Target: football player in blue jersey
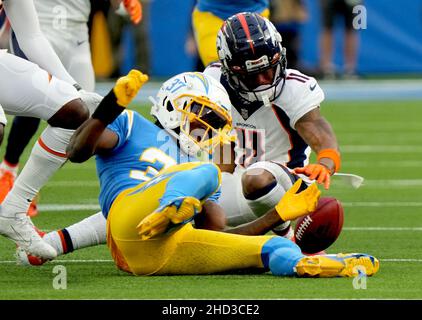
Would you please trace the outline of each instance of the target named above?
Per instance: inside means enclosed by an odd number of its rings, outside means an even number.
[[[116,264],[120,269],[136,275],[187,274],[204,274],[250,268],[269,270],[276,276],[316,276],[325,277],[357,275],[356,265],[363,265],[368,276],[378,271],[379,263],[374,257],[362,254],[304,256],[297,245],[287,239],[277,236],[249,236],[199,229],[194,226],[194,218],[204,215],[212,216],[222,212],[217,203],[221,179],[220,169],[213,163],[195,161],[194,156],[200,151],[209,153],[223,144],[230,143],[231,120],[229,99],[223,87],[215,80],[200,73],[182,73],[165,82],[159,92],[152,111],[163,130],[136,113],[125,109],[148,77],[135,70],[118,80],[113,90],[105,97],[91,117],[74,133],[68,148],[68,156],[71,161],[82,162],[95,154],[101,189],[100,201],[103,212],[107,219],[107,243]],[[300,179],[283,197],[272,212],[283,221],[307,214],[315,209],[320,193],[315,183],[299,194]]]
[[[235,1],[229,0],[198,0],[192,14],[192,25],[196,43],[201,61],[206,68],[210,63],[219,61],[216,45],[218,31],[219,31],[225,20],[236,13],[248,11],[257,13],[264,17],[268,18],[270,13],[269,8],[269,0],[239,0]]]

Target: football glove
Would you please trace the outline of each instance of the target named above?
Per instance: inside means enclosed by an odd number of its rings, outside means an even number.
[[[138,24],[142,19],[142,6],[139,0],[123,0],[123,3],[126,10],[130,16],[131,20],[134,24]]]
[[[188,221],[194,217],[198,213],[202,210],[202,205],[200,201],[193,197],[186,197],[181,199],[177,199],[171,204],[159,208],[155,211],[147,216],[140,222],[136,228],[142,240],[147,240],[158,235],[165,233],[169,228],[170,224],[177,225]]]
[[[318,184],[324,184],[324,189],[328,190],[330,186],[330,179],[331,173],[329,169],[323,165],[321,164],[310,164],[304,167],[296,168],[295,167],[294,172],[297,174],[303,174],[307,176],[312,180],[316,180]]]
[[[140,89],[149,79],[147,75],[137,70],[131,70],[127,75],[122,77],[118,79],[113,89],[115,95],[117,99],[117,104],[123,107],[127,107],[133,99],[137,94]]]
[[[275,208],[277,212],[283,221],[293,220],[297,218],[314,212],[317,206],[319,198],[321,193],[315,183],[311,185],[306,189],[300,193],[296,193],[299,189],[302,183],[302,179],[298,179],[293,185],[284,195]]]

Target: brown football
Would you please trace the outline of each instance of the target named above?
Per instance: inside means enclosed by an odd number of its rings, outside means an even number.
[[[344,218],[344,212],[340,201],[332,197],[320,197],[316,210],[312,213],[298,219],[295,228],[295,241],[304,253],[313,254],[326,249],[334,243],[340,234],[342,229]]]

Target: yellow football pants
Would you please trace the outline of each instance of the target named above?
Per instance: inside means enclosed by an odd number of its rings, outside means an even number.
[[[219,61],[216,46],[217,35],[219,30],[223,24],[223,20],[209,12],[201,12],[195,8],[192,14],[193,31],[198,49],[199,55],[202,62],[205,66],[213,62]],[[268,18],[270,13],[269,8],[260,13],[263,17]]]
[[[128,272],[138,275],[189,274],[206,274],[248,268],[263,268],[261,257],[261,249],[264,244],[272,236],[244,236],[206,230],[194,229],[191,223],[186,224],[173,231],[148,240],[141,240],[137,232],[136,227],[141,220],[159,207],[159,199],[162,197],[170,177],[162,179],[158,177],[170,172],[192,169],[202,163],[188,163],[174,166],[165,171],[150,182],[157,178],[159,182],[150,184],[148,188],[144,188],[147,181],[136,187],[124,191],[115,200],[110,210],[107,221],[107,242],[114,260],[119,268]]]

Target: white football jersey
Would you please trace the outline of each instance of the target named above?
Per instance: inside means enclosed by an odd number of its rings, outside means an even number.
[[[233,126],[237,132],[236,150],[236,164],[246,167],[258,161],[273,161],[286,164],[290,168],[300,167],[305,165],[309,162],[310,148],[299,135],[295,129],[296,122],[308,112],[318,107],[324,99],[324,93],[314,78],[293,69],[287,69],[284,87],[278,98],[272,102],[272,107],[261,106],[254,110],[237,105],[232,107]],[[221,81],[223,76],[219,64],[211,64],[204,72],[213,76]],[[284,85],[282,80],[279,85]]]
[[[71,0],[73,1],[65,0],[34,0],[35,7],[37,11],[40,22],[42,24],[44,20],[50,22],[52,28],[60,27],[62,23],[62,19],[71,24],[77,24],[81,22],[86,23],[88,22],[89,14],[91,10],[91,2],[88,0]],[[70,24],[69,28],[73,28]]]

